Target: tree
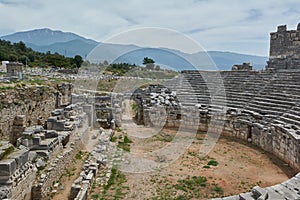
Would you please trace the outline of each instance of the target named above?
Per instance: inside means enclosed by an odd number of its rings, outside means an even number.
[[[146,69],[150,69],[153,70],[155,66],[154,63],[156,62],[152,59],[147,57],[144,57],[143,62],[144,65],[146,65]]]
[[[76,55],[74,58],[74,61],[78,69],[79,67],[80,69],[82,62],[83,64],[83,60],[81,56],[80,55]]]
[[[103,65],[108,66],[109,64],[107,60],[104,60],[103,63]]]
[[[27,56],[23,55],[24,56],[20,56],[18,59],[18,61],[24,64],[25,65],[26,65],[28,61],[29,61]]]
[[[152,59],[147,57],[144,57],[143,62],[144,65],[150,64],[154,64],[156,62]]]
[[[31,52],[28,54],[28,58],[30,62],[34,62],[35,60],[35,54],[32,52]]]
[[[27,48],[24,42],[20,41],[21,42],[14,44],[18,47],[16,48],[20,48],[18,49],[24,52],[28,49]]]
[[[18,59],[16,54],[11,54],[8,56],[8,60],[11,61],[17,61],[17,59]]]

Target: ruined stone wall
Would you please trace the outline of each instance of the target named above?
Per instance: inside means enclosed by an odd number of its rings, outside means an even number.
[[[299,22],[297,29],[298,30],[287,30],[287,26],[286,25],[278,26],[277,32],[274,32],[270,34],[270,56],[267,68],[270,69],[270,68],[275,69],[300,69],[300,24]]]
[[[36,168],[31,164],[27,164],[30,166],[27,168],[24,167],[24,169],[23,174],[20,174],[19,182],[14,182],[15,185],[12,187],[11,192],[12,196],[11,199],[18,200],[31,200],[31,190],[36,177]]]
[[[70,96],[72,88],[71,84],[66,84],[57,88],[53,87],[45,86],[34,86],[21,88],[13,90],[8,90],[0,93],[0,140],[5,140],[9,141],[14,144],[16,142],[17,134],[22,132],[22,127],[25,126],[39,125],[43,123],[49,117],[52,110],[54,110],[57,105],[67,104],[70,100]],[[18,116],[24,116],[22,124],[18,123]],[[14,122],[16,126],[14,128]]]
[[[18,115],[24,115],[24,126],[27,126],[40,124],[49,116],[51,112],[55,107],[56,99],[55,90],[52,88],[44,86],[35,86],[33,87],[23,88],[16,91],[12,90],[7,91],[0,94],[1,107],[0,114],[0,140],[8,140],[13,143],[16,143],[13,131],[13,126],[15,119]],[[18,132],[18,130],[15,131]]]
[[[116,93],[108,94],[104,96],[100,96],[96,93],[90,93],[88,94],[72,94],[71,99],[72,103],[76,103],[81,102],[84,109],[88,116],[90,125],[95,128],[111,128],[112,124],[112,120],[114,124],[115,125],[119,127],[121,126],[121,106],[123,99],[123,95],[121,94]]]
[[[72,134],[70,141],[71,147],[63,152],[54,159],[50,161],[49,162],[50,166],[44,171],[43,172],[34,184],[32,188],[32,200],[34,200],[47,199],[47,198],[51,192],[52,187],[54,182],[58,181],[61,176],[65,173],[66,173],[65,169],[70,168],[71,168],[73,163],[73,159],[75,158],[76,153],[78,153],[83,147],[82,139],[79,137],[77,133],[79,133],[86,132],[88,127],[87,126],[83,126],[83,127],[73,133]],[[87,124],[87,120],[86,123],[84,124]]]
[[[170,116],[166,117],[165,113],[159,112],[154,112],[156,117],[148,117],[149,121],[154,118],[157,121],[152,122],[150,126],[163,127],[162,123],[166,123],[165,127],[174,128],[178,128],[198,130],[205,132],[209,131],[210,134],[217,133],[221,133],[221,135],[251,143],[272,154],[287,163],[291,167],[297,171],[300,171],[300,136],[298,132],[284,127],[280,125],[271,124],[267,125],[261,120],[255,120],[251,119],[251,116],[242,116],[229,115],[225,118],[221,116],[212,116],[208,114],[202,114],[198,111],[194,110],[195,112],[199,113],[197,118],[197,114],[191,114],[190,111],[183,108],[182,111],[182,119],[174,119],[169,120]],[[184,115],[185,111],[188,115]],[[193,126],[197,125],[197,127]]]

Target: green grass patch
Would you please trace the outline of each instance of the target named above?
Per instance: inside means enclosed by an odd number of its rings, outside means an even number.
[[[132,143],[132,141],[128,138],[129,137],[125,135],[124,139],[124,143]]]
[[[83,152],[81,151],[79,151],[75,156],[76,161],[77,160],[81,160],[83,156]]]
[[[7,90],[15,89],[15,87],[14,86],[4,85],[2,86],[0,86],[0,91]]]
[[[92,196],[92,199],[97,200],[111,200],[109,199],[117,200],[124,199],[125,196],[129,188],[123,185],[127,182],[126,176],[122,173],[115,167],[114,166],[111,170],[111,175],[107,183],[103,186],[103,190],[101,194],[94,194],[94,199]]]
[[[213,190],[215,192],[219,194],[223,194],[224,192],[222,188],[216,185],[214,185]]]
[[[100,198],[100,195],[98,194],[92,194],[91,197],[92,200],[96,200]]]
[[[125,135],[123,139],[123,141],[118,141],[117,147],[123,149],[125,151],[131,152],[130,151],[130,143],[132,143],[132,141],[128,138],[129,137]]]
[[[168,134],[163,132],[159,132],[161,133],[155,135],[154,138],[160,141],[165,142],[171,142],[173,140],[174,136]]]
[[[117,139],[118,138],[114,136],[113,135],[110,139],[111,142],[115,142]]]
[[[207,180],[207,178],[203,176],[187,176],[186,178],[178,180],[175,185],[167,179],[158,175],[152,177],[151,181],[156,187],[156,191],[150,199],[157,200],[167,199],[174,200],[179,200],[202,199],[206,199],[213,198],[222,197],[224,193],[222,188],[213,182]]]
[[[207,165],[212,166],[217,166],[219,163],[218,162],[214,160],[210,160]]]
[[[116,129],[117,132],[122,132],[122,129],[118,127]]]
[[[130,152],[130,144],[119,141],[117,147],[123,149],[125,151]]]
[[[10,148],[5,149],[5,150],[2,156],[1,160],[4,159],[6,159],[12,152],[13,154],[14,148],[13,146],[8,147]]]
[[[135,103],[133,103],[132,106],[132,110],[136,112],[137,112],[138,108],[138,105]]]

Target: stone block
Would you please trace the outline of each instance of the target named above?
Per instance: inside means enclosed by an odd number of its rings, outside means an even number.
[[[64,131],[65,129],[65,124],[66,120],[59,120],[55,122],[52,124],[52,129],[58,131]]]
[[[9,159],[15,159],[17,166],[18,167],[19,167],[23,166],[26,162],[27,164],[28,160],[29,150],[27,149],[21,149],[21,150],[13,152],[13,153],[8,156]]]
[[[45,134],[45,139],[58,137],[58,133],[54,130],[47,130]]]
[[[36,137],[32,138],[33,145],[35,145],[39,146],[41,142],[42,139],[39,137]]]
[[[4,159],[6,160],[1,160],[0,163],[0,176],[10,176],[15,172],[17,168],[17,164],[15,160],[16,159]]]
[[[17,115],[14,120],[14,125],[21,126],[23,126],[25,122],[25,115]]]
[[[258,187],[260,186],[255,186],[252,190],[253,197],[256,199],[260,198],[258,199],[262,200],[266,200],[268,196],[268,192],[262,188]]]

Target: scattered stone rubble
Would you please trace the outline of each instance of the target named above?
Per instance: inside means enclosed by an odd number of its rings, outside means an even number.
[[[108,157],[111,152],[109,152],[110,138],[112,136],[113,130],[111,129],[104,131],[101,127],[100,134],[99,143],[91,153],[90,157],[86,161],[83,167],[79,177],[76,179],[72,185],[70,196],[70,199],[79,200],[83,200],[87,199],[90,190],[93,183],[95,182],[99,183],[103,185],[107,182],[110,176],[112,166],[112,163],[107,163],[111,161],[109,161]],[[96,181],[96,176],[99,172],[100,169],[103,174],[104,172],[104,179],[99,178],[98,177]]]
[[[244,63],[241,65],[233,65],[232,68],[233,71],[250,71],[254,68],[249,64],[251,63]]]

